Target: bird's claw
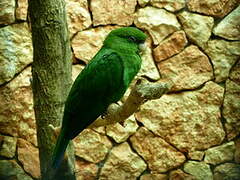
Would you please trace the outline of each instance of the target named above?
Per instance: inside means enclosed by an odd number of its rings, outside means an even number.
[[[107,112],[104,112],[101,116],[102,119],[105,119],[107,114]]]
[[[57,139],[58,135],[59,136],[61,128],[59,125],[59,127],[55,127],[51,124],[48,125],[49,127],[53,132],[54,137]]]

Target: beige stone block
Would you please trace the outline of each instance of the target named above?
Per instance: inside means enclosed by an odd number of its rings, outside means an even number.
[[[228,15],[221,21],[217,25],[213,30],[213,33],[218,36],[222,37],[229,40],[240,40],[240,5]]]
[[[164,8],[169,11],[173,12],[178,11],[185,7],[185,0],[150,0],[151,5],[155,7],[162,8]]]
[[[36,126],[33,108],[33,100],[30,79],[32,76],[30,67],[28,67],[20,74],[9,83],[5,86],[0,87],[0,126],[0,132],[4,134],[8,134],[15,137],[19,137],[29,141],[35,145],[37,145],[36,132]]]
[[[28,65],[33,61],[33,56],[32,43],[31,34],[28,28],[28,27],[27,23],[20,23],[18,24],[11,25],[1,28],[0,29],[0,65],[1,69],[0,70],[0,85],[11,80],[16,74],[20,72]]]
[[[112,125],[108,125],[106,128],[106,134],[110,137],[114,139],[117,143],[120,143],[126,141],[131,135],[135,133],[138,127],[138,125],[136,121],[134,116],[133,115],[127,119],[122,123],[124,124],[117,123]]]
[[[27,173],[31,174],[32,177],[36,178],[40,178],[40,167],[39,156],[39,152],[38,148],[34,147],[32,144],[25,140],[18,138],[18,142],[17,147],[18,145],[18,159],[22,164],[24,169]]]
[[[169,12],[164,9],[161,9],[153,7],[148,6],[144,8],[140,8],[135,14],[134,23],[138,28],[147,30],[150,35],[152,38],[155,45],[159,44],[159,43],[169,35],[178,30],[180,30],[181,25],[179,23],[175,15],[174,14]]]
[[[208,58],[204,53],[200,51],[198,47],[196,46],[191,45],[186,48],[180,53],[173,57],[159,63],[158,62],[158,67],[162,77],[163,78],[171,79],[174,83],[174,84],[171,90],[173,91],[177,91],[187,89],[194,89],[200,86],[206,82],[212,79],[213,79],[213,72],[212,67]]]
[[[224,98],[223,109],[223,117],[224,117],[226,121],[224,125],[225,125],[227,136],[228,139],[230,140],[234,138],[240,134],[240,91],[240,84],[235,83],[234,81],[228,80],[226,82],[226,90]]]
[[[238,0],[204,0],[198,1],[200,0],[188,0],[187,2],[187,6],[190,11],[201,13],[208,15],[222,18],[223,17],[229,13],[232,9],[238,5],[240,1]]]
[[[205,48],[209,39],[211,35],[212,29],[214,25],[214,20],[212,17],[208,16],[200,15],[201,14],[192,13],[185,11],[184,11],[180,13],[179,12],[178,17],[189,40],[200,47]]]
[[[98,166],[96,164],[84,161],[85,160],[80,160],[76,158],[75,166],[75,170],[76,180],[95,180],[97,176],[98,170]]]
[[[207,164],[203,162],[189,161],[184,164],[184,171],[192,175],[197,179],[195,180],[211,180],[213,179],[213,175],[210,168],[210,165]]]
[[[220,109],[223,99],[224,88],[211,81],[204,85],[201,89],[193,91],[188,91],[175,94],[170,94],[164,95],[159,99],[146,102],[145,104],[141,106],[141,110],[136,114],[137,118],[141,123],[155,134],[161,137],[182,152],[191,152],[199,149],[203,150],[213,146],[221,144],[225,137],[225,133],[221,121],[221,113]]]
[[[150,0],[138,0],[138,4],[142,7],[145,7],[147,4],[148,2],[149,4]]]
[[[191,175],[186,173],[180,169],[176,169],[178,170],[174,170],[169,173],[169,180],[196,180],[197,178]]]
[[[81,31],[90,27],[92,23],[91,18],[88,7],[88,3],[87,0],[82,0],[78,1],[74,0],[68,0],[66,1],[67,19],[68,23],[68,27],[70,34],[70,38],[79,31]]]
[[[133,22],[133,16],[137,2],[136,0],[91,0],[90,3],[90,8],[92,12],[93,18],[93,24],[94,26],[101,25],[114,24],[128,26],[132,24]]]
[[[218,166],[214,169],[214,174],[213,179],[216,180],[236,180],[240,179],[240,166],[239,164],[229,163],[224,163],[226,164],[222,164]]]
[[[29,0],[17,0],[16,16],[16,19],[26,21],[27,19],[28,2],[28,1]]]
[[[229,74],[229,72],[232,67],[236,62],[239,58],[240,54],[240,41],[235,41],[215,40],[209,40],[208,43],[207,48],[204,50],[205,52],[210,58],[212,62],[214,69],[215,80],[216,82],[220,82],[224,81],[228,78]]]
[[[232,161],[234,158],[235,149],[235,145],[233,141],[226,143],[222,145],[211,148],[210,148],[207,150],[205,152],[204,162],[215,165],[229,161]]]
[[[158,174],[153,173],[149,174],[145,174],[140,177],[140,180],[168,180],[168,176],[165,174]]]
[[[239,60],[237,62],[232,68],[230,72],[229,79],[240,85],[240,57]]]
[[[16,4],[15,0],[1,0],[0,3],[0,24],[6,24],[4,25],[10,24],[15,22],[15,9]]]
[[[176,31],[178,32],[174,32],[171,36],[167,38],[163,41],[155,48],[153,52],[154,56],[154,60],[157,62],[159,62],[171,57],[176,54],[177,54],[183,50],[186,45],[187,45],[188,41],[187,39],[184,31]]]
[[[142,158],[146,161],[151,172],[156,173],[162,173],[166,172],[171,169],[173,169],[179,166],[184,163],[185,159],[185,156],[166,142],[161,138],[153,134],[144,127],[141,127],[130,139],[131,142],[133,147]]]
[[[12,177],[11,178],[11,179],[18,180],[32,180],[32,178],[24,172],[24,171],[18,163],[14,160],[0,160],[0,177],[4,179],[7,177]],[[6,178],[8,179],[10,178]]]
[[[90,129],[86,129],[80,133],[74,140],[75,152],[76,156],[80,157],[90,162],[97,163],[101,161],[105,158],[112,146],[112,144],[110,140],[105,136],[98,133]]]
[[[188,158],[192,160],[196,160],[200,161],[203,160],[204,155],[205,155],[204,151],[193,151],[188,153]]]
[[[147,168],[147,166],[143,160],[137,154],[132,151],[128,143],[126,142],[121,144],[114,147],[109,154],[109,155],[105,163],[102,168],[99,178],[99,180],[107,180],[105,179],[118,180],[123,179],[134,180],[138,177],[139,177],[142,172]]]
[[[160,74],[157,67],[154,62],[152,51],[152,41],[150,37],[148,37],[144,44],[145,44],[145,48],[146,47],[144,51],[140,52],[141,57],[142,61],[141,68],[137,75],[137,77],[142,77],[140,76],[147,77],[154,81],[156,81],[160,79]]]
[[[0,135],[0,156],[3,156],[9,158],[13,158],[15,155],[16,150],[17,138],[13,137]]]

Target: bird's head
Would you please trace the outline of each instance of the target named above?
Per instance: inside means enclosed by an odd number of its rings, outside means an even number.
[[[108,45],[112,47],[125,48],[133,48],[133,49],[141,47],[141,43],[142,45],[145,41],[147,37],[145,33],[138,29],[133,27],[122,27],[124,28],[119,28],[114,30],[110,32],[104,42],[104,45]]]

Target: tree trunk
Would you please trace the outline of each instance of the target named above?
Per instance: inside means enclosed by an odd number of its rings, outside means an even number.
[[[52,153],[55,145],[56,139],[52,130],[49,126],[51,123],[54,127],[59,126],[62,119],[64,104],[71,85],[71,52],[67,26],[65,6],[64,0],[29,0],[29,10],[32,32],[32,36],[34,55],[33,63],[32,67],[33,83],[32,85],[34,98],[34,107],[37,126],[37,137],[40,156],[41,178],[45,180],[50,179],[66,179],[68,180],[75,179],[74,172],[74,154],[70,146],[67,151],[68,159],[57,174],[55,178],[51,177],[50,166],[51,165]]]

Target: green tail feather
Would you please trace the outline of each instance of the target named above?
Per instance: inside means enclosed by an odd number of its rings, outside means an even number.
[[[69,139],[66,139],[64,136],[64,131],[61,130],[59,137],[58,137],[56,145],[53,153],[52,164],[52,168],[56,169],[59,168],[62,161],[64,157],[64,154],[69,143]]]

